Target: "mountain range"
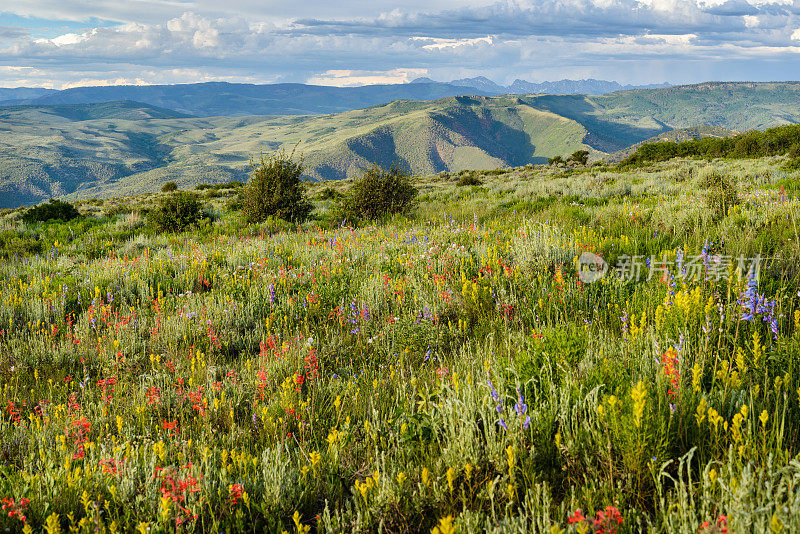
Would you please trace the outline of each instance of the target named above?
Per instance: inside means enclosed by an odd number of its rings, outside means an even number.
[[[80,87],[11,100],[0,101],[0,105],[27,105],[42,106],[72,104],[88,104],[127,100],[169,109],[195,116],[307,115],[335,113],[368,107],[402,99],[426,101],[469,93],[483,93],[472,88],[467,90],[462,86],[436,82],[408,84],[372,85],[357,87],[338,87],[297,84],[272,84],[260,85],[219,82],[192,84],[125,86]]]
[[[536,84],[519,80],[505,88],[484,77],[458,79],[447,83],[420,78],[408,84],[370,85],[358,87],[338,87],[297,84],[268,84],[262,85],[213,82],[195,84],[79,87],[57,91],[39,88],[0,89],[0,106],[21,105],[53,105],[98,103],[127,100],[139,102],[196,116],[302,115],[334,113],[363,108],[401,99],[428,101],[450,96],[470,95],[495,96],[506,94],[602,94],[625,89],[650,88],[657,86],[623,86],[618,83],[600,80],[565,80]]]
[[[496,168],[546,162],[547,158],[585,148],[597,160],[646,140],[672,132],[674,136],[724,135],[726,130],[742,131],[800,122],[800,82],[779,83],[713,83],[617,92],[596,96],[535,94],[495,96],[448,96],[432,100],[402,99],[345,112],[310,115],[195,116],[188,112],[201,105],[186,99],[181,106],[162,106],[129,100],[97,103],[57,103],[0,107],[0,207],[8,208],[35,203],[51,196],[102,197],[157,191],[165,181],[174,180],[185,189],[196,184],[248,179],[251,158],[285,147],[303,154],[307,178],[317,180],[358,176],[368,165],[400,163],[414,173]],[[252,86],[206,85],[175,88],[161,96],[161,102],[170,103],[177,93],[205,95],[207,106],[227,107],[228,95],[234,95],[232,107],[242,109],[240,96],[254,90]],[[274,87],[268,104],[254,97],[255,105],[285,109],[294,105],[312,109],[319,104],[301,101],[300,94],[330,94],[312,86],[302,86],[279,97]],[[343,89],[340,106],[360,99]],[[430,84],[407,84],[401,87],[424,87]],[[64,94],[60,92],[36,98],[51,98]],[[223,90],[213,98],[213,88]],[[390,91],[385,85],[375,91]],[[141,88],[119,88],[136,92]]]
[[[534,83],[519,79],[507,86],[502,86],[483,76],[459,79],[447,82],[451,85],[471,88],[479,91],[483,94],[493,95],[510,94],[576,94],[599,95],[622,90],[641,89],[651,89],[671,86],[667,83],[642,85],[622,85],[614,81],[599,80],[595,79],[549,81],[538,83]],[[410,83],[437,83],[428,78],[418,78]]]

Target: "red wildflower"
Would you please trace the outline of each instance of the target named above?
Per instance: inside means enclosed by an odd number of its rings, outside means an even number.
[[[179,434],[178,421],[176,420],[170,422],[168,421],[162,421],[162,429],[170,431],[171,435],[175,436]]]
[[[598,511],[594,523],[595,530],[596,534],[614,534],[618,531],[618,526],[623,523],[623,518],[620,512],[613,506],[607,506],[604,511]]]
[[[19,424],[21,420],[21,413],[20,409],[16,407],[15,403],[9,400],[7,408],[7,411],[11,417],[14,422],[15,423]]]
[[[580,509],[578,509],[574,511],[573,515],[568,518],[568,524],[572,524],[582,522],[587,520]]]
[[[671,347],[662,357],[664,373],[670,382],[670,386],[668,390],[668,395],[674,399],[676,399],[679,391],[680,379],[680,374],[678,369],[679,365],[677,354]]]
[[[704,534],[728,534],[729,532],[727,516],[723,515],[719,515],[715,522],[713,524],[709,521],[705,521],[700,527],[699,531]]]
[[[235,506],[242,497],[244,492],[244,488],[242,484],[236,483],[230,486],[229,490],[230,498],[229,496],[231,506]]]
[[[154,386],[148,388],[145,394],[146,396],[146,401],[149,407],[154,408],[158,406],[161,406],[160,389]]]
[[[304,365],[306,372],[306,377],[310,380],[314,379],[318,377],[319,364],[316,349],[310,348],[308,353],[305,358]]]
[[[26,524],[27,518],[24,513],[25,509],[31,500],[26,498],[20,499],[19,503],[16,502],[14,498],[2,498],[2,509],[7,512],[9,518],[16,518]]]

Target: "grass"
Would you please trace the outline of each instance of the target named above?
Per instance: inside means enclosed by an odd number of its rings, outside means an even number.
[[[436,175],[418,181],[420,203],[414,216],[359,228],[329,227],[330,188],[343,191],[349,181],[310,185],[317,218],[297,228],[274,221],[246,226],[240,214],[226,209],[234,189],[200,197],[211,217],[186,233],[155,233],[142,215],[162,194],[79,202],[80,220],[25,225],[18,209],[0,216],[0,406],[0,498],[6,499],[0,529],[93,532],[289,531],[586,532],[791,532],[800,529],[798,491],[800,439],[794,424],[800,416],[800,323],[798,214],[797,173],[786,173],[777,159],[705,163],[675,160],[625,172],[514,169],[504,173],[475,173],[484,185],[460,188],[457,175]],[[579,283],[575,258],[586,250],[600,255],[613,266],[626,255],[646,255],[665,262],[650,280],[624,281],[612,273],[592,284]],[[705,209],[704,176],[713,171],[727,176],[740,201],[722,216]],[[764,257],[757,286],[737,264],[758,254]],[[696,279],[681,277],[681,267],[702,254]]]

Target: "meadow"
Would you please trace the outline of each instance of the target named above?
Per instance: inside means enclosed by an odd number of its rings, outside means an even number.
[[[329,187],[344,190],[350,181],[310,185],[316,218],[298,227],[277,221],[247,225],[231,203],[233,191],[199,191],[208,217],[187,233],[156,233],[141,214],[160,194],[75,203],[84,216],[69,222],[23,223],[20,209],[0,214],[0,532],[392,532],[699,533],[800,531],[800,247],[797,175],[779,157],[756,160],[669,160],[633,170],[522,168],[475,175],[481,185],[456,186],[457,173],[418,178],[419,204],[413,215],[353,228],[329,224]],[[598,282],[581,282],[578,259],[585,251],[601,255],[611,268]],[[721,209],[713,175],[728,178],[736,198]],[[614,271],[635,255],[644,263],[637,280]]]

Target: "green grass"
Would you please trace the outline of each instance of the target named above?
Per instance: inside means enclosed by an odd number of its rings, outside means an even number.
[[[93,532],[349,531],[428,532],[598,532],[722,532],[793,532],[800,529],[797,483],[800,440],[794,426],[800,415],[800,320],[797,173],[783,170],[780,158],[713,162],[670,160],[632,171],[528,169],[475,173],[484,185],[459,188],[456,175],[438,174],[418,179],[419,204],[413,215],[357,228],[329,227],[330,191],[345,191],[352,180],[308,185],[317,213],[300,227],[274,220],[248,226],[240,213],[228,209],[235,189],[197,192],[209,217],[183,233],[155,232],[143,214],[165,196],[160,193],[77,202],[81,219],[25,225],[21,209],[0,213],[0,498],[6,499],[0,529]],[[575,257],[593,251],[614,266],[623,255],[647,255],[666,262],[670,276],[626,282],[612,273],[592,284],[579,283]],[[763,255],[758,287],[764,305],[751,319],[747,276],[732,268],[714,276],[716,260]],[[720,217],[705,206],[710,173],[725,174],[740,202]],[[705,251],[711,269],[692,279],[680,277],[679,250],[688,259]]]

